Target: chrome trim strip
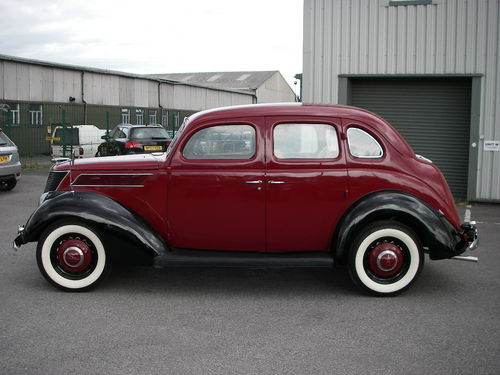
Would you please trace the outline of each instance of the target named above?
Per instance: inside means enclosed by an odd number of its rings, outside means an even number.
[[[143,185],[82,185],[72,184],[72,186],[81,187],[106,187],[123,188],[142,188],[145,186]]]
[[[79,174],[77,178],[80,176],[151,176],[155,174],[151,173],[81,173],[83,174]]]
[[[75,180],[71,184],[71,186],[80,187],[102,187],[125,188],[143,188],[145,185],[127,185],[105,184],[78,184],[78,179],[82,176],[153,176],[153,173],[82,173],[77,176]]]

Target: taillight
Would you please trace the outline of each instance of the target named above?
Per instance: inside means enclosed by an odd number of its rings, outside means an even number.
[[[125,143],[124,147],[127,148],[140,148],[141,146],[141,144],[139,142],[129,141]]]
[[[171,141],[168,141],[164,144],[168,147],[171,143]]]
[[[81,146],[79,149],[79,154],[80,156],[84,155],[84,150]]]

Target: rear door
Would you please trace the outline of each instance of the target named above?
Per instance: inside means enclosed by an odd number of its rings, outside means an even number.
[[[266,176],[265,180],[267,193],[267,251],[323,251],[329,249],[334,228],[346,205],[346,183],[347,175],[344,152],[341,146],[341,119],[307,117],[297,118],[299,117],[270,117],[266,119]]]

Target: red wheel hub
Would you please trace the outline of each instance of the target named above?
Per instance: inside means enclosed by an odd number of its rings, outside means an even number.
[[[92,252],[89,246],[83,241],[79,239],[68,239],[61,243],[57,250],[57,260],[62,269],[68,272],[75,273],[84,271],[90,264],[92,260]]]
[[[369,267],[372,273],[380,277],[388,277],[396,275],[401,269],[403,265],[403,253],[399,247],[393,243],[384,242],[376,245],[372,250],[369,256]]]

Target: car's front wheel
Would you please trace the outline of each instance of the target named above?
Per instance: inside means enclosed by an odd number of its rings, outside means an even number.
[[[49,226],[43,233],[38,242],[37,249],[37,263],[42,274],[52,284],[66,291],[84,291],[96,286],[106,275],[110,267],[110,260],[99,234],[90,226],[80,221],[64,222],[59,221]]]
[[[423,253],[420,242],[417,236],[410,228],[395,222],[376,222],[369,225],[357,235],[351,247],[349,255],[349,273],[354,283],[362,290],[371,294],[383,296],[395,295],[407,289],[415,280],[421,271],[424,263]]]

